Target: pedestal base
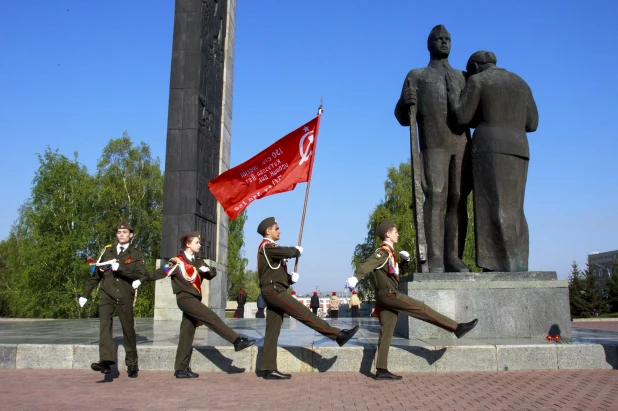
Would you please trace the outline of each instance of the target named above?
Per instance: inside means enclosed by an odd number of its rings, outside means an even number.
[[[515,272],[511,273],[444,273],[414,274],[414,283],[411,276],[403,277],[400,283],[400,291],[415,299],[422,301],[436,310],[458,322],[466,322],[478,317],[479,322],[476,328],[467,334],[465,338],[544,338],[549,334],[560,334],[562,338],[571,338],[571,322],[568,289],[568,281],[558,280],[555,272]],[[436,338],[456,338],[453,334],[432,325],[404,315],[399,315],[396,331],[401,336],[417,339]]]

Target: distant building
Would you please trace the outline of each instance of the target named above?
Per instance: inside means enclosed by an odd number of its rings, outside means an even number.
[[[613,251],[603,252],[594,252],[588,255],[588,262],[589,268],[593,273],[597,274],[599,279],[602,284],[608,281],[614,265],[616,263],[618,263],[618,249]]]

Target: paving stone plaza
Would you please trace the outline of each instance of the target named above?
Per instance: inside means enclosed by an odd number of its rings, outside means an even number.
[[[117,404],[112,409],[134,410],[203,409],[232,410],[242,409],[313,410],[339,410],[343,408],[363,410],[618,410],[618,377],[616,359],[618,340],[618,322],[573,322],[573,343],[556,344],[545,341],[464,339],[460,340],[409,340],[395,335],[391,352],[391,364],[404,378],[400,381],[376,381],[371,377],[379,329],[378,320],[341,318],[337,321],[341,327],[359,323],[363,326],[352,341],[341,348],[294,320],[286,319],[281,333],[279,355],[280,368],[293,374],[289,381],[266,381],[257,377],[255,370],[260,357],[265,321],[255,319],[231,319],[226,321],[237,331],[261,339],[255,347],[236,353],[231,346],[203,326],[197,329],[192,365],[194,370],[202,372],[200,378],[190,381],[174,379],[172,370],[178,336],[178,322],[138,319],[136,325],[141,370],[138,379],[128,379],[123,364],[106,376],[89,370],[89,363],[98,359],[98,320],[0,320],[0,395],[4,409],[74,409],[77,403],[80,410],[100,409],[99,403],[114,398]],[[114,327],[119,359],[124,357],[120,326],[116,320]],[[532,345],[542,354],[531,359],[527,354]]]

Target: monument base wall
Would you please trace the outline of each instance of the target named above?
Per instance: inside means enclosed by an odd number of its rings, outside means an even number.
[[[568,281],[558,280],[555,272],[523,272],[501,273],[438,273],[421,274],[417,273],[402,278],[400,282],[400,291],[415,299],[420,300],[434,309],[458,322],[466,322],[478,318],[479,322],[475,329],[468,333],[465,338],[471,339],[482,338],[506,339],[511,338],[544,338],[549,334],[559,333],[562,338],[571,338],[571,323],[568,288]],[[395,331],[400,335],[412,339],[455,339],[454,334],[419,320],[400,314]]]
[[[202,284],[202,303],[210,308],[221,318],[225,318],[225,305],[227,290],[227,276],[226,267],[211,260],[205,260],[208,265],[217,269],[217,276],[213,279]],[[156,282],[155,289],[154,321],[180,321],[182,318],[182,312],[178,307],[176,301],[176,297],[173,292],[170,278],[165,278]],[[161,260],[157,260],[157,267],[161,266]]]

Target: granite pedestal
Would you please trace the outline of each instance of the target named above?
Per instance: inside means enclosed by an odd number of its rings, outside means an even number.
[[[492,272],[490,273],[439,273],[418,274],[402,277],[400,284],[400,291],[415,299],[420,300],[434,309],[458,322],[466,322],[478,317],[479,322],[476,328],[467,334],[467,338],[475,339],[482,338],[500,339],[513,338],[544,338],[549,334],[558,334],[567,339],[571,337],[571,323],[568,290],[568,281],[558,280],[555,272],[522,272],[504,273]],[[452,339],[457,338],[453,334],[432,325],[404,315],[399,315],[395,333],[405,337],[417,339],[431,338],[436,339]]]

